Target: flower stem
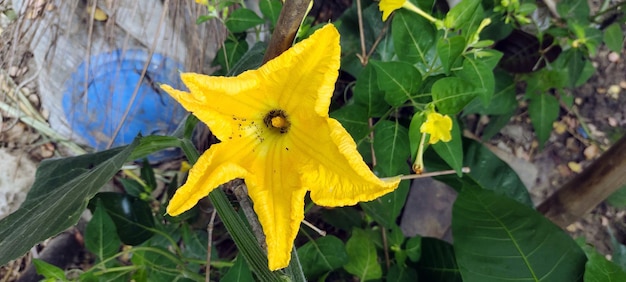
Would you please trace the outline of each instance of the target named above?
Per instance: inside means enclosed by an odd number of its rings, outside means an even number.
[[[441,20],[435,18],[410,2],[406,0],[402,7],[413,12],[414,12],[423,17],[432,23],[437,25],[437,24],[441,22]]]
[[[264,63],[276,57],[292,46],[295,37],[304,17],[305,17],[311,0],[291,0],[285,2],[278,19],[268,47],[262,62]]]

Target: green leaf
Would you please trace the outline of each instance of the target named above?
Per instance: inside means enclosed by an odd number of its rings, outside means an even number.
[[[121,243],[117,235],[115,225],[112,219],[106,212],[103,207],[102,200],[98,199],[95,206],[95,210],[92,218],[86,226],[85,235],[85,247],[91,252],[97,256],[100,261],[101,261],[114,255],[120,247]]]
[[[122,185],[126,193],[132,196],[139,197],[140,197],[141,194],[145,192],[144,187],[138,182],[132,179],[122,178],[117,179],[119,180]]]
[[[363,67],[357,54],[361,54],[361,38],[359,32],[354,32],[361,30],[360,26],[362,26],[366,50],[371,50],[373,45],[378,39],[378,37],[381,33],[384,26],[376,3],[372,3],[368,6],[357,12],[357,6],[355,1],[352,6],[343,12],[337,21],[341,23],[336,26],[341,36],[341,69],[356,77],[358,76]]]
[[[624,36],[621,27],[620,23],[616,22],[608,26],[604,31],[604,41],[607,47],[612,51],[617,53],[621,53],[623,46],[624,40]]]
[[[460,125],[456,117],[452,117],[453,122],[453,126],[451,132],[452,139],[448,142],[443,142],[441,141],[431,145],[435,151],[451,168],[455,170],[458,176],[461,177],[463,173],[462,174],[463,162],[463,143],[461,133]]]
[[[511,199],[488,190],[469,187],[462,190],[457,198],[453,207],[452,228],[456,257],[463,279],[467,281],[504,281],[508,280],[547,281],[580,281],[584,271],[585,257],[582,251],[571,237],[532,208],[521,204]]]
[[[478,88],[470,83],[456,77],[447,77],[438,80],[434,83],[431,90],[432,92],[433,100],[438,110],[442,114],[455,115],[461,111],[466,105],[476,97],[484,95],[485,90],[481,88]]]
[[[607,204],[608,204],[616,208],[625,208],[626,206],[626,185],[625,185],[611,194],[606,200]]]
[[[422,124],[425,122],[426,118],[424,112],[418,112],[414,114],[411,120],[408,133],[409,135],[409,139],[411,159],[414,162],[416,157],[418,148],[421,141],[422,135],[423,135],[420,130]],[[425,146],[424,151],[429,144],[425,139],[424,146]]]
[[[416,270],[405,266],[398,265],[397,264],[392,265],[387,274],[385,281],[404,282],[411,282],[418,281],[418,278]]]
[[[262,0],[260,1],[259,2],[259,8],[265,19],[268,19],[270,22],[272,28],[276,25],[280,12],[282,8],[282,1],[278,0]]]
[[[242,57],[248,50],[248,45],[245,40],[233,41],[228,40],[224,44],[217,52],[214,60],[213,65],[218,65],[222,67],[219,74],[225,74],[230,73],[235,63],[239,61]]]
[[[97,153],[63,159],[45,160],[41,163],[35,176],[35,181],[25,201],[18,210],[0,221],[0,266],[26,253],[34,245],[57,234],[75,224],[84,210],[89,199],[107,182],[118,172],[139,141],[136,139],[131,145]]]
[[[238,8],[233,11],[228,17],[225,21],[225,25],[230,32],[235,33],[243,32],[257,25],[264,23],[263,19],[262,19],[253,11],[249,9],[243,8]]]
[[[561,57],[565,60],[565,64],[562,67],[566,68],[568,76],[567,86],[571,87],[575,87],[580,77],[582,76],[586,61],[585,54],[581,50],[576,48],[572,48],[564,52],[560,55],[559,60]],[[561,86],[560,84],[555,87]]]
[[[329,114],[331,117],[337,119],[348,132],[356,142],[358,151],[360,153],[364,160],[371,160],[372,156],[371,151],[371,140],[369,137],[370,132],[367,113],[367,109],[361,104],[349,104]]]
[[[531,200],[527,189],[519,177],[505,162],[500,159],[481,143],[470,139],[464,139],[464,165],[470,168],[470,173],[464,174],[462,178],[455,176],[445,176],[437,177],[436,179],[444,182],[459,191],[466,186],[474,186],[478,185],[484,189],[489,189],[513,199],[521,203],[530,207],[534,206]],[[429,151],[425,152],[426,168],[434,171],[448,169],[446,166],[437,165],[435,156]]]
[[[368,64],[360,73],[353,89],[355,103],[362,105],[366,108],[368,117],[380,117],[386,113],[390,106],[385,101],[385,93],[378,88],[376,72],[372,64]]]
[[[626,271],[626,246],[622,244],[618,241],[617,240],[613,234],[613,232],[609,226],[609,232],[611,243],[611,247],[613,248],[612,257],[614,263],[619,266],[622,270]]]
[[[130,195],[112,192],[101,192],[96,194],[90,203],[89,208],[93,211],[95,207],[94,203],[100,201],[105,210],[112,220],[116,227],[119,238],[124,244],[131,245],[138,245],[151,238],[154,234],[152,230],[154,226],[154,218],[149,204],[139,198]]]
[[[408,239],[406,245],[406,251],[407,255],[411,261],[415,262],[419,262],[422,252],[422,237],[420,236],[416,236]]]
[[[589,22],[590,10],[587,1],[571,0],[564,0],[559,2],[558,6],[556,4],[557,11],[560,16],[568,21],[578,22],[582,24],[586,24]]]
[[[388,235],[387,236],[388,246],[393,249],[399,249],[404,242],[405,241],[405,237],[400,227],[399,226],[394,224],[390,228],[385,231]]]
[[[429,69],[431,64],[435,59],[435,30],[432,24],[425,19],[416,15],[412,12],[402,9],[394,11],[395,14],[392,21],[392,34],[394,46],[397,56],[403,61],[414,64],[418,63],[418,67],[423,74]]]
[[[170,136],[149,135],[141,138],[136,148],[127,159],[127,161],[142,159],[148,156],[153,153],[158,151],[170,149],[173,147],[179,147],[181,143],[180,139],[176,137]]]
[[[340,268],[348,262],[348,255],[343,242],[339,238],[329,235],[309,242],[299,248],[297,252],[304,272],[308,280],[312,281],[324,274]]]
[[[184,277],[184,273],[178,269],[176,263],[172,258],[173,255],[167,249],[159,247],[150,247],[149,251],[144,248],[140,250],[135,250],[131,258],[131,262],[135,265],[142,266],[139,271],[133,274],[134,280],[162,282],[171,281],[176,281]],[[145,279],[136,279],[142,277]]]
[[[380,176],[394,176],[400,174],[405,174],[409,172],[409,168],[407,162],[411,155],[408,134],[408,130],[397,121],[380,120],[375,127],[373,144],[377,162],[377,166],[384,174]]]
[[[47,279],[52,279],[52,281],[70,281],[66,277],[64,270],[54,265],[48,263],[40,259],[32,259],[32,261],[36,269],[37,273],[43,276]]]
[[[377,279],[382,278],[382,269],[380,263],[379,265],[376,249],[374,244],[370,239],[366,232],[361,229],[354,229],[350,238],[346,244],[346,250],[350,261],[343,267],[347,272],[357,276],[362,281]]]
[[[467,25],[479,6],[481,1],[479,0],[465,0],[461,1],[448,12],[444,20],[444,26],[448,29],[461,29],[462,27]]]
[[[451,69],[455,64],[455,63],[465,49],[465,43],[466,39],[461,35],[448,38],[440,38],[437,43],[437,53],[438,55],[445,73],[449,74]]]
[[[457,76],[471,83],[480,89],[484,89],[480,93],[480,98],[485,106],[489,104],[493,96],[495,87],[495,81],[494,77],[493,68],[491,68],[485,63],[479,59],[474,59],[470,57],[466,57],[463,62],[463,67],[460,71],[454,72]]]
[[[359,204],[367,214],[379,224],[386,228],[392,228],[401,212],[407,198],[409,187],[409,181],[403,181],[396,190],[370,202],[362,202]]]
[[[453,247],[452,245],[444,241],[434,238],[423,237],[422,240],[422,253],[420,261],[418,262],[417,269],[419,276],[419,281],[462,281],[462,279],[457,265]]]
[[[251,281],[249,282],[255,281],[250,270],[248,266],[243,258],[238,256],[234,264],[223,277],[221,277],[220,281],[227,282],[242,282]]]
[[[355,207],[340,207],[338,208],[328,208],[321,211],[322,215],[322,219],[327,223],[335,227],[345,231],[349,231],[356,227],[359,227],[363,219],[362,212],[356,210]]]
[[[585,265],[584,280],[586,282],[594,282],[617,281],[626,281],[626,273],[616,264],[608,260],[595,249],[591,246],[587,245],[583,243],[582,250],[584,251],[588,259]]]
[[[463,113],[465,115],[475,113],[479,113],[485,115],[501,115],[508,114],[515,111],[517,109],[518,103],[516,99],[516,84],[511,75],[505,72],[494,72],[495,80],[495,92],[491,100],[487,106],[484,105],[481,100],[476,99],[471,102],[464,108]]]
[[[373,65],[376,70],[378,86],[381,90],[385,92],[384,99],[392,106],[397,107],[412,99],[421,85],[422,79],[421,75],[415,67],[408,63],[399,61],[387,62],[370,61],[369,64]]]
[[[154,171],[146,158],[142,163],[141,172],[141,177],[145,182],[147,186],[148,191],[145,192],[152,192],[157,186]]]
[[[558,118],[560,106],[557,99],[553,96],[546,93],[540,94],[532,95],[528,105],[528,109],[532,124],[539,143],[539,149],[543,148],[544,143],[548,140],[553,127],[553,122]]]
[[[187,258],[192,258],[200,260],[205,260],[208,253],[207,249],[208,239],[208,235],[206,230],[194,230],[189,224],[184,224],[183,228],[181,228],[182,236],[183,244],[184,242],[183,256]],[[212,259],[218,257],[216,252],[213,252],[216,249],[212,248]]]
[[[260,41],[255,43],[253,47],[243,54],[240,59],[236,61],[235,65],[232,67],[228,73],[228,76],[235,76],[240,74],[247,70],[256,69],[262,64],[263,56],[267,47],[267,43]]]

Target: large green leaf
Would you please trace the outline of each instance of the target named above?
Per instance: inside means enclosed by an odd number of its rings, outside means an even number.
[[[372,64],[368,64],[361,72],[357,78],[355,85],[353,89],[355,102],[359,104],[364,105],[367,111],[367,117],[380,117],[386,113],[390,106],[385,101],[385,93],[379,89],[377,79],[376,72]]]
[[[478,113],[488,115],[502,115],[509,114],[517,109],[518,103],[516,99],[516,84],[511,74],[499,71],[494,73],[495,79],[495,92],[488,105],[484,105],[481,100],[476,99],[471,102],[464,108],[463,113],[465,115],[473,113]]]
[[[363,213],[355,207],[349,207],[330,208],[326,208],[321,211],[323,220],[334,227],[340,229],[344,231],[349,231],[356,227],[360,226],[363,220]]]
[[[608,26],[605,30],[603,39],[607,47],[612,51],[617,53],[621,52],[624,45],[624,36],[621,27],[620,23],[616,22]]]
[[[476,141],[464,138],[463,142],[465,155],[464,156],[464,166],[470,167],[470,172],[465,174],[460,178],[456,176],[445,176],[437,177],[437,179],[444,182],[459,191],[465,186],[474,186],[478,185],[484,189],[489,189],[513,199],[529,207],[534,207],[527,189],[517,174],[503,161],[490,151],[487,147]],[[435,171],[448,169],[432,152],[428,151],[425,154],[425,164],[428,169]]]
[[[378,261],[378,257],[374,243],[369,238],[366,232],[360,229],[354,229],[350,238],[346,244],[346,250],[350,261],[343,267],[346,271],[360,278],[361,281],[365,281],[370,280],[382,278],[382,269],[381,265]]]
[[[394,176],[400,174],[405,174],[409,172],[409,168],[407,164],[411,154],[409,150],[410,149],[408,131],[403,125],[396,121],[381,120],[375,127],[373,144],[377,162],[376,169],[380,170],[384,176]]]
[[[426,72],[429,67],[435,59],[435,30],[432,24],[425,19],[416,15],[412,12],[403,9],[395,10],[395,14],[392,21],[392,34],[394,46],[397,56],[403,61],[415,64],[417,63],[421,71]]]
[[[307,278],[311,281],[326,273],[340,268],[348,262],[348,255],[343,242],[335,236],[330,235],[310,241],[299,248],[297,252],[305,274]]]
[[[37,171],[34,183],[25,201],[18,210],[0,221],[0,265],[4,265],[9,261],[22,255],[36,244],[68,228],[76,223],[84,210],[89,199],[107,182],[116,174],[139,141],[135,140],[131,145],[92,154],[69,158],[43,161]]]
[[[240,8],[233,11],[228,17],[225,21],[225,24],[229,31],[234,33],[243,32],[250,28],[260,24],[264,23],[263,19],[262,19],[253,11],[249,9],[244,8]]]
[[[418,263],[417,268],[419,276],[419,281],[434,281],[451,282],[462,281],[460,273],[457,265],[453,247],[448,243],[439,239],[424,237],[422,240],[422,250],[421,257]]]
[[[146,202],[136,197],[130,195],[112,192],[102,192],[95,195],[88,207],[93,211],[95,208],[95,202],[101,202],[104,209],[113,221],[117,230],[117,234],[123,243],[129,245],[139,245],[153,236],[154,218],[150,205]]]
[[[465,49],[465,43],[466,39],[462,36],[455,36],[448,38],[440,38],[437,43],[437,53],[438,55],[445,73],[449,74],[451,69],[455,64],[455,63]]]
[[[557,11],[562,18],[568,21],[581,22],[579,23],[585,24],[589,22],[590,13],[590,9],[587,1],[569,0],[558,1],[560,2],[557,6]]]
[[[367,214],[379,224],[387,228],[392,228],[395,224],[396,220],[400,214],[405,204],[409,189],[409,181],[402,181],[396,190],[370,202],[362,202],[359,204]]]
[[[394,282],[412,282],[417,281],[418,277],[415,269],[405,266],[397,264],[392,265],[387,274],[385,281]]]
[[[439,112],[443,114],[455,115],[461,111],[470,101],[479,96],[483,96],[486,90],[476,86],[471,83],[456,77],[447,77],[438,80],[433,84],[431,89],[434,102]]]
[[[535,210],[516,201],[488,190],[472,187],[467,187],[461,191],[453,206],[452,229],[454,240],[454,247],[459,268],[465,281],[505,281],[509,280],[530,281],[580,281],[583,275],[586,259],[584,253],[571,237]]]
[[[444,22],[444,26],[448,29],[459,29],[469,24],[469,23],[481,2],[480,0],[465,0],[457,3],[446,15]]]
[[[528,109],[532,124],[539,143],[539,148],[543,148],[543,144],[547,141],[552,131],[554,121],[558,118],[560,106],[557,99],[552,95],[545,93],[534,95],[532,95],[528,105]]]
[[[392,106],[397,107],[403,104],[407,101],[412,100],[420,86],[422,81],[422,78],[420,73],[415,67],[408,63],[399,61],[387,62],[372,61],[369,63],[375,67],[377,76],[378,86],[385,93],[384,100]]]
[[[626,272],[613,262],[608,260],[593,247],[583,243],[582,248],[586,255],[588,260],[585,266],[584,281],[587,282],[626,281]]]
[[[101,200],[100,199],[96,201],[95,210],[92,218],[87,225],[85,231],[85,247],[91,252],[97,256],[100,261],[110,257],[116,253],[120,247],[121,243],[116,232],[116,228],[110,216],[106,212]]]
[[[480,59],[475,59],[471,57],[466,57],[463,62],[463,66],[462,69],[454,73],[459,77],[462,78],[471,83],[477,87],[485,90],[480,92],[480,98],[484,106],[488,105],[492,98],[495,90],[495,80],[494,76],[493,69]]]
[[[217,74],[224,75],[230,73],[233,67],[244,55],[248,50],[248,45],[246,41],[242,40],[237,41],[228,40],[224,44],[217,52],[214,59],[213,65],[218,65],[222,67]]]
[[[272,27],[276,25],[280,12],[282,8],[282,2],[279,0],[263,0],[259,1],[259,8],[264,17],[265,18],[269,20]]]

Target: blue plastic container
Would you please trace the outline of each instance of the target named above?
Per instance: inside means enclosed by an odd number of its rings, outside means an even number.
[[[112,147],[122,146],[130,143],[140,132],[143,136],[152,134],[161,135],[171,134],[186,115],[186,111],[166,93],[159,88],[159,84],[168,84],[178,89],[184,87],[179,77],[180,64],[159,54],[153,54],[144,79],[140,81],[141,74],[148,57],[148,52],[141,50],[120,50],[108,53],[103,53],[92,56],[89,65],[88,77],[85,76],[86,61],[81,64],[66,83],[66,91],[63,96],[63,108],[71,130],[97,151],[106,149],[128,106],[131,105],[127,116],[123,121],[123,125],[112,143]],[[161,161],[179,155],[179,151],[164,151],[150,157],[150,161]],[[131,102],[134,90],[139,83],[139,88],[135,99]]]

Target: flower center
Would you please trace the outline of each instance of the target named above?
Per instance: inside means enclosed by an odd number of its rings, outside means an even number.
[[[278,130],[282,134],[287,133],[290,126],[290,124],[284,111],[279,109],[275,109],[270,111],[264,118],[264,122],[267,127],[274,130]]]

